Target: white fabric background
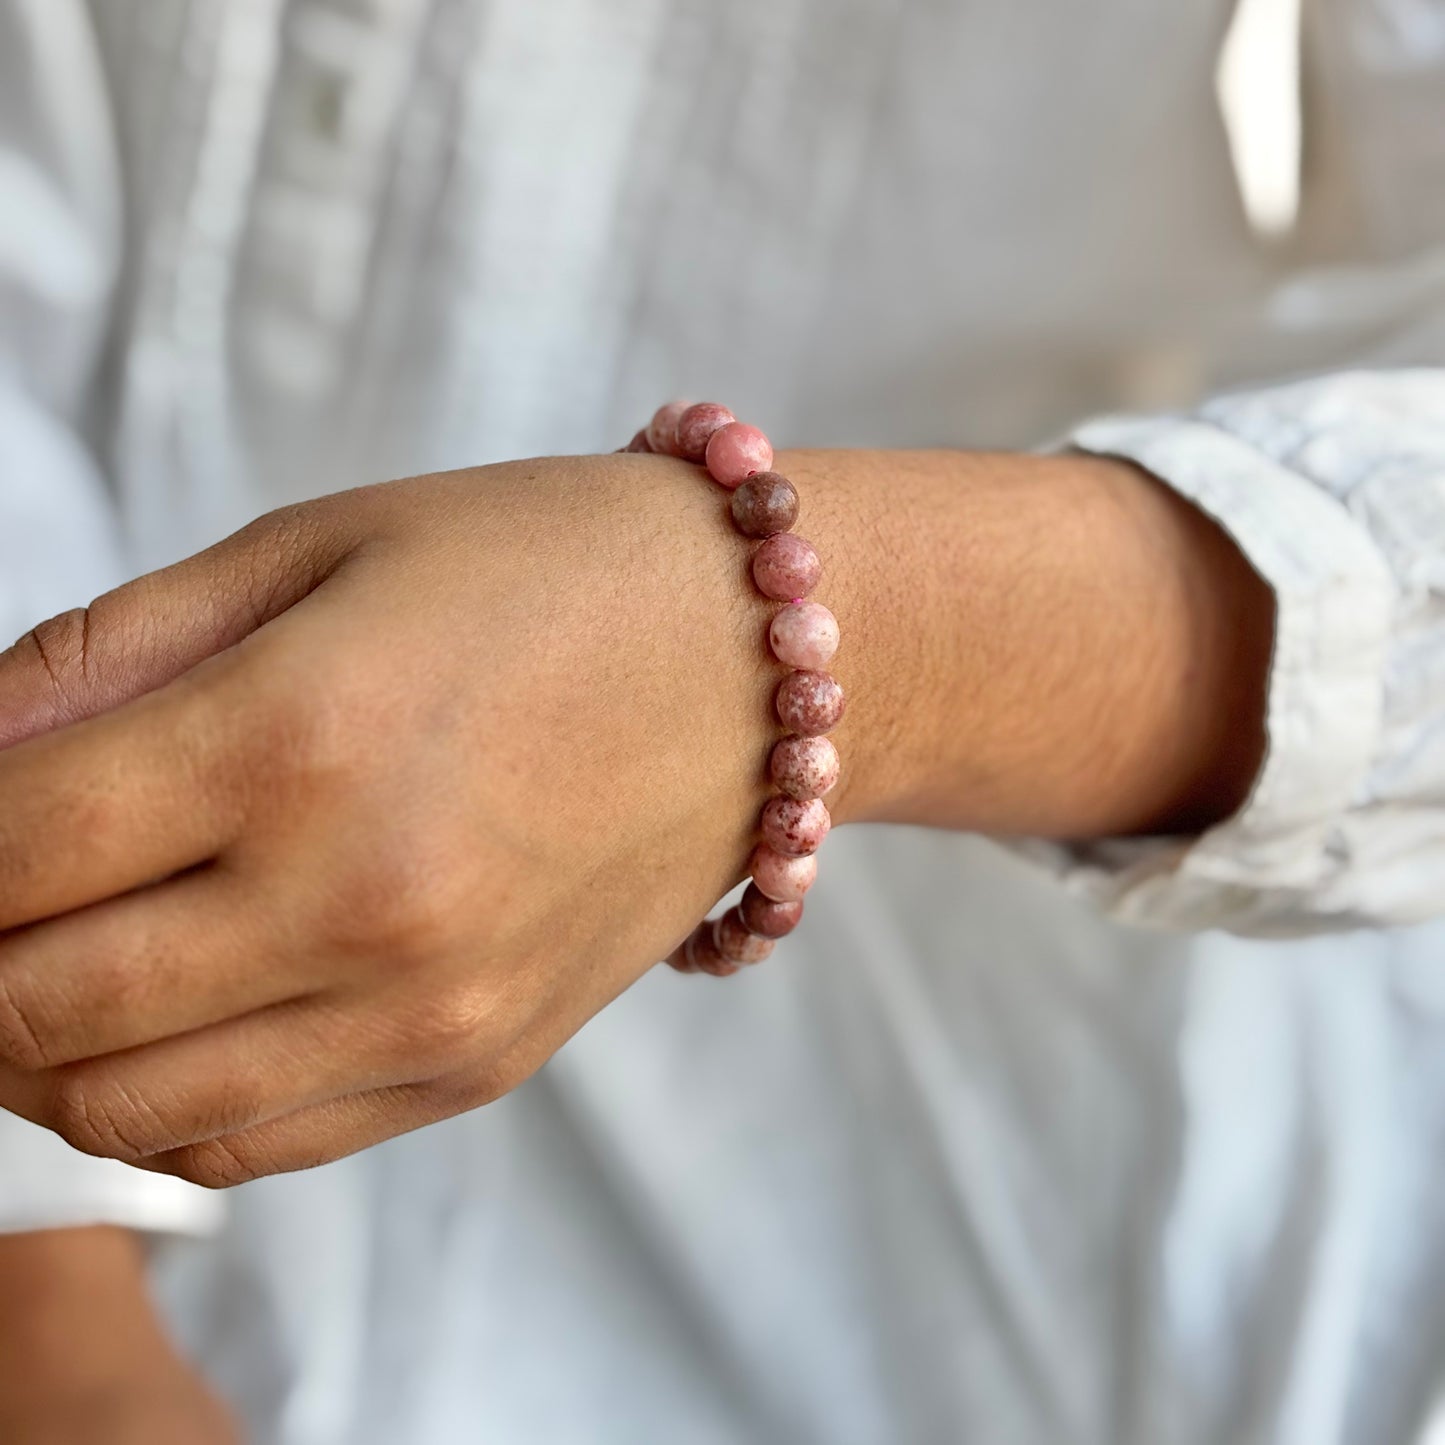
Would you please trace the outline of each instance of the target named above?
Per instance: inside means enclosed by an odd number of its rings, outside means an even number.
[[[1445,18],[1432,0],[1318,0],[1309,8],[1310,160],[1300,233],[1283,252],[1261,247],[1242,220],[1210,82],[1229,7],[1214,0],[1025,8],[994,0],[615,0],[4,0],[0,5],[0,585],[18,626],[137,567],[179,556],[270,501],[433,467],[619,443],[662,396],[718,394],[791,444],[1036,445],[1089,413],[1189,404],[1202,391],[1372,361],[1440,367],[1445,225]],[[803,932],[772,965],[724,988],[656,973],[588,1028],[535,1082],[495,1107],[327,1169],[238,1191],[220,1237],[164,1249],[158,1274],[177,1328],[246,1410],[256,1439],[295,1445],[635,1442],[1369,1442],[1418,1440],[1440,1392],[1441,1078],[1439,926],[1278,943],[1134,932],[983,842],[892,829],[837,837]],[[1382,924],[1426,916],[1438,886],[1445,674],[1439,616],[1445,374],[1347,376],[1216,403],[1196,418],[1098,423],[1079,442],[1138,455],[1219,513],[1280,591],[1290,646],[1272,692],[1270,780],[1250,812],[1185,858],[1133,847],[1077,858],[1072,884],[1135,918],[1262,930]],[[12,1228],[84,1215],[204,1229],[215,1201],[149,1200],[10,1124],[0,1126],[0,1214]]]

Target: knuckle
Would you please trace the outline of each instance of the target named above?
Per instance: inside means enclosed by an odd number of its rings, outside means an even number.
[[[21,1000],[20,991],[0,975],[0,1060],[27,1073],[47,1068],[52,1060],[46,1042],[46,1030],[34,1010]]]
[[[293,785],[314,795],[330,784],[346,786],[353,780],[355,718],[348,707],[317,679],[289,678],[283,675],[276,678],[276,691],[255,721],[255,736],[272,770]]]
[[[162,1123],[146,1104],[120,1086],[99,1086],[82,1070],[62,1072],[55,1083],[50,1102],[50,1126],[70,1145],[83,1153],[132,1162],[165,1149],[171,1142]]]
[[[522,1082],[522,1077],[514,1077],[506,1066],[492,1066],[458,1071],[432,1080],[421,1086],[431,1111],[438,1119],[452,1117],[488,1106],[502,1099]]]
[[[469,995],[445,994],[427,1000],[410,1011],[403,1024],[400,1043],[404,1054],[413,1058],[421,1051],[434,1067],[450,1069],[491,1052],[490,1041],[493,1030],[488,1008]]]
[[[78,608],[60,614],[41,623],[24,636],[16,645],[15,650],[22,658],[33,660],[47,680],[55,705],[64,717],[78,712],[79,692],[86,679],[90,654],[91,612],[90,608]]]
[[[433,862],[424,843],[414,846],[407,838],[396,836],[379,842],[369,857],[351,868],[346,879],[335,887],[324,929],[330,939],[344,951],[360,953],[392,967],[414,967],[450,954],[462,934],[464,886],[443,862]]]
[[[265,1177],[278,1171],[258,1151],[235,1140],[215,1139],[192,1145],[178,1151],[167,1165],[167,1172],[198,1186],[213,1190],[226,1190]]]

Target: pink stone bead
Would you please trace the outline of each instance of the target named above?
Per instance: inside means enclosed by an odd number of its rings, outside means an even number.
[[[780,602],[804,598],[816,585],[822,573],[822,563],[816,551],[809,542],[790,533],[780,533],[765,540],[754,555],[752,569],[755,582],[764,595]]]
[[[801,737],[785,737],[774,746],[770,761],[770,770],[773,781],[783,793],[794,799],[806,800],[824,797],[836,784],[840,774],[840,761],[836,747],[825,737]]]
[[[771,938],[756,934],[747,928],[738,909],[733,907],[716,921],[714,936],[718,951],[724,959],[737,964],[754,964],[767,958],[774,951],[775,943]]]
[[[793,732],[805,737],[819,736],[833,730],[845,712],[845,697],[841,686],[829,673],[809,670],[791,672],[780,684],[776,699],[777,714],[783,725]]]
[[[706,465],[714,480],[728,489],[734,489],[751,476],[771,469],[774,457],[773,448],[765,434],[757,428],[740,422],[734,422],[713,433],[706,450]]]
[[[800,902],[817,879],[817,861],[815,856],[788,857],[763,844],[756,848],[751,859],[750,870],[753,880],[764,895],[776,902]]]
[[[755,883],[750,883],[739,904],[739,909],[743,922],[751,932],[769,938],[781,938],[794,930],[801,920],[804,909],[802,901],[776,902],[768,898]]]
[[[686,956],[691,970],[700,971],[718,977],[727,977],[738,972],[739,966],[735,961],[725,958],[717,946],[715,925],[712,920],[705,920],[693,933],[686,946]]]
[[[656,453],[675,456],[679,455],[677,429],[680,418],[689,408],[691,404],[684,401],[674,401],[664,405],[655,413],[646,430],[647,440],[652,450]]]
[[[700,464],[705,460],[708,444],[714,432],[735,422],[736,418],[727,408],[713,403],[702,403],[689,407],[679,418],[676,429],[678,454],[687,461]]]
[[[773,653],[780,662],[794,667],[815,670],[825,668],[835,655],[841,642],[839,624],[829,609],[816,602],[796,601],[781,609],[772,622],[769,635]]]
[[[636,434],[628,445],[621,450],[627,453],[651,453],[653,449],[649,441],[647,430],[643,429]]]
[[[769,471],[760,473],[743,482],[732,494],[731,510],[735,525],[742,534],[749,537],[763,538],[791,530],[798,518],[800,505],[797,491],[789,480],[776,472]]]
[[[773,797],[764,807],[761,820],[762,837],[765,844],[784,856],[803,857],[817,852],[831,829],[831,817],[825,804],[818,800],[798,800],[788,797]]]

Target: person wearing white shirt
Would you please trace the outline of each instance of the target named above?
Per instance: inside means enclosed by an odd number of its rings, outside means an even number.
[[[1001,5],[627,2],[126,4],[15,0],[0,8],[0,581],[17,633],[133,572],[170,563],[270,506],[396,476],[499,465],[309,505],[30,635],[0,663],[0,1000],[0,1224],[64,1261],[62,1225],[217,1234],[207,1246],[155,1245],[155,1281],[172,1329],[265,1441],[622,1441],[1407,1441],[1437,1427],[1439,1215],[1428,1164],[1441,1138],[1439,915],[1445,907],[1445,325],[1445,44],[1430,4],[1313,6],[1256,96],[1306,99],[1296,212],[1260,202],[1250,116],[1215,101],[1232,6],[1125,3],[1034,16]],[[765,967],[722,985],[648,969],[737,875],[765,682],[726,547],[670,463],[629,457],[505,464],[505,458],[615,446],[661,398],[712,394],[806,452],[787,453],[846,633],[841,828],[801,929]],[[252,1182],[225,1201],[193,1189],[323,1162],[453,1113],[458,1117],[316,1170]]]

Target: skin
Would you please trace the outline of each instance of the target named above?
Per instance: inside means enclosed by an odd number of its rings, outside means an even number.
[[[0,661],[0,1102],[84,1149],[216,1187],[323,1162],[504,1095],[672,948],[744,870],[766,784],[771,695],[780,674],[763,641],[772,609],[746,582],[750,545],[729,527],[725,495],[681,462],[630,456],[525,462],[358,491],[273,515],[209,552],[45,625]],[[805,499],[799,531],[817,544],[828,568],[817,595],[840,615],[845,639],[835,667],[851,698],[836,738],[846,770],[830,804],[839,824],[886,818],[984,832],[1076,837],[1201,828],[1239,807],[1259,766],[1273,610],[1269,592],[1214,525],[1131,466],[1102,460],[958,454],[789,453],[778,459]]]
[[[168,1341],[147,1301],[141,1247],[131,1235],[114,1228],[84,1228],[0,1237],[0,1399],[0,1439],[11,1445],[237,1445],[241,1438],[223,1407]]]

